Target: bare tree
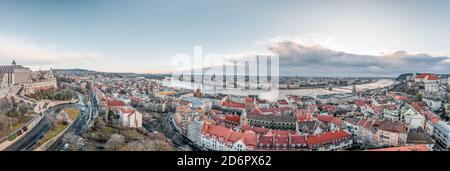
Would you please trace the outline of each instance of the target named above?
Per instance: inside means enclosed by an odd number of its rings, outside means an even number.
[[[159,140],[153,140],[155,141],[150,141],[153,143],[148,143],[152,149],[151,151],[173,151],[173,148],[166,142]]]
[[[173,151],[174,149],[166,142],[159,140],[154,140],[147,138],[146,139],[134,141],[128,143],[123,146],[120,150],[123,151]]]
[[[103,117],[97,117],[94,123],[94,128],[97,130],[99,130],[108,125],[107,124],[106,122],[105,122]]]
[[[80,144],[84,144],[82,137],[79,136],[72,133],[67,133],[63,138],[63,142],[69,144],[68,149],[66,150],[73,151],[77,151],[81,149]]]
[[[4,131],[8,129],[9,125],[9,119],[6,115],[2,114],[0,114],[0,131]]]
[[[22,116],[28,112],[29,108],[26,104],[22,103],[18,105],[18,111],[21,116]]]
[[[51,126],[51,129],[54,130],[56,129],[58,123],[57,119],[53,116],[49,115],[47,115],[47,118]]]
[[[142,143],[138,141],[134,141],[127,143],[124,147],[119,150],[123,151],[146,151],[143,149],[145,149]]]
[[[108,151],[118,151],[125,143],[125,137],[119,134],[114,134],[112,135],[111,135],[110,139],[107,141],[106,146],[105,146]]]

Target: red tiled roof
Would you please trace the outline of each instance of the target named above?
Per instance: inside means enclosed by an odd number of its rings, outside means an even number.
[[[379,114],[384,110],[385,106],[383,105],[379,105],[381,106],[372,106],[372,110],[377,114]]]
[[[297,114],[297,121],[300,122],[309,121],[313,119],[313,116],[310,114]]]
[[[306,136],[295,134],[296,135],[291,135],[291,144],[305,144],[307,143],[306,138]]]
[[[376,120],[366,118],[362,118],[357,122],[357,126],[368,129],[372,128],[376,122]]]
[[[431,118],[431,122],[434,124],[435,124],[441,120],[439,117],[438,117],[435,116]]]
[[[132,109],[121,108],[121,110],[120,108],[121,112],[126,113],[131,113],[136,112],[134,111],[136,110]]]
[[[255,127],[251,130],[258,134],[262,134],[263,135],[267,134],[270,130],[266,128],[259,127]]]
[[[368,120],[369,119],[363,118],[361,118],[357,123],[356,125],[362,127],[363,127]]]
[[[238,115],[231,115],[227,114],[229,115],[225,115],[225,119],[224,117],[225,121],[226,121],[238,124],[240,123],[240,116]]]
[[[344,121],[342,119],[334,117],[331,121],[331,123],[336,124],[334,125],[340,126],[340,127],[344,125]]]
[[[132,95],[131,100],[140,102],[144,102],[144,100],[140,98],[136,97],[133,97]]]
[[[112,100],[114,101],[108,101],[107,105],[110,107],[119,107],[126,106],[126,104],[122,101],[116,100]]]
[[[273,136],[269,136],[263,135],[265,136],[260,136],[260,138],[258,142],[258,144],[262,144],[267,145],[268,143],[271,147],[273,144]]]
[[[250,130],[251,130],[251,126],[247,124],[241,126],[241,130],[244,132]]]
[[[424,78],[429,74],[420,74],[415,77],[419,79],[420,79]]]
[[[238,141],[242,138],[243,134],[242,132],[231,132],[228,139],[228,142],[230,142],[234,143]]]
[[[385,106],[389,109],[394,110],[398,108],[398,106],[394,104],[390,105]]]
[[[221,112],[223,111],[217,110],[212,109],[208,111],[208,113],[213,114],[223,113]]]
[[[380,122],[378,126],[379,131],[380,130],[392,132],[397,133],[407,133],[407,127],[403,124],[401,122],[397,121],[383,120],[385,121]]]
[[[371,101],[369,100],[356,100],[356,105],[358,106],[362,106],[366,105],[371,104]]]
[[[222,106],[235,108],[239,108],[243,109],[245,108],[245,104],[233,102],[231,101],[224,101],[222,104]]]
[[[289,135],[275,135],[275,144],[278,145],[286,145],[286,147],[289,143]]]
[[[441,79],[437,76],[432,74],[419,74],[421,75],[417,75],[416,78],[416,79],[420,79],[435,80],[439,80]]]
[[[287,106],[285,107],[279,107],[277,108],[279,112],[280,111],[282,113],[286,112],[287,111],[291,111],[293,110],[289,107]]]
[[[280,135],[287,136],[290,134],[295,134],[295,131],[280,130],[271,130],[272,133],[276,135]]]
[[[246,133],[245,132],[242,138],[245,145],[248,146],[256,147],[258,139],[258,136],[254,134]]]
[[[281,105],[288,105],[288,102],[285,100],[278,100],[277,103]]]
[[[316,118],[321,122],[326,123],[330,123],[334,118],[333,116],[327,115],[316,115]]]
[[[331,105],[323,105],[322,108],[323,110],[333,112],[337,110],[337,106]]]
[[[394,147],[378,149],[366,150],[369,151],[432,151],[432,149],[426,145],[424,144],[420,144],[418,145],[412,145],[408,146]]]
[[[224,118],[218,117],[214,117],[213,119],[218,122],[223,122],[226,120]]]
[[[128,108],[120,108],[121,113],[128,115],[131,115],[135,113],[136,111],[136,110]]]
[[[440,80],[440,78],[438,76],[434,75],[429,75],[427,79],[430,80]]]
[[[259,110],[263,113],[277,113],[281,111],[277,108],[263,108]]]
[[[369,129],[373,127],[372,126],[375,124],[375,120],[369,120],[364,124],[363,128]]]
[[[396,95],[393,97],[395,100],[405,101],[409,99],[405,96],[397,95]]]
[[[433,117],[437,117],[433,112],[429,111],[420,111],[421,114],[424,115],[427,120],[431,120]]]
[[[232,131],[228,128],[219,125],[215,125],[205,124],[202,131],[207,134],[222,138],[223,138],[224,141],[226,141],[230,135]]]
[[[262,108],[264,109],[260,109],[259,112],[267,114],[268,113],[272,114],[273,115],[279,115],[281,114],[281,110],[278,108]]]
[[[202,130],[203,132],[208,134],[211,135],[222,138],[222,140],[228,142],[235,143],[240,140],[247,146],[256,147],[257,141],[257,135],[249,133],[250,132],[241,133],[243,132],[235,132],[228,128],[221,126],[220,126],[205,124]]]
[[[267,114],[275,115],[279,115],[284,112],[287,111],[292,110],[288,107],[274,108],[266,108],[260,109],[256,106],[255,105],[253,112],[253,113],[258,114],[262,114],[269,115]]]
[[[347,133],[346,131],[340,130],[339,131],[333,132],[326,132],[322,134],[310,136],[308,136],[306,142],[307,140],[308,145],[319,144],[323,144],[331,142],[342,139],[345,139],[351,137],[351,134]]]
[[[424,111],[425,107],[426,109],[427,104],[425,102],[421,101],[420,102],[414,101],[416,102],[412,102],[410,105],[416,110],[420,112],[423,111]]]

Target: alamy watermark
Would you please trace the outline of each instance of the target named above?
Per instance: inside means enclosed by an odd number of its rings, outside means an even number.
[[[204,55],[202,46],[194,46],[194,51],[193,56],[186,54],[177,54],[172,57],[171,66],[177,70],[172,73],[170,84],[175,85],[183,84],[188,86],[193,89],[199,88],[203,91],[219,90],[232,91],[248,91],[262,98],[273,97],[278,96],[279,88],[279,54],[262,54],[240,55],[222,55],[210,53]]]

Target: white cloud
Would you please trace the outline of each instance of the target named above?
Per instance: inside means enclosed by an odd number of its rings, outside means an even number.
[[[273,43],[268,47],[271,52],[276,53],[280,55],[280,68],[282,73],[292,73],[302,75],[316,74],[323,75],[337,75],[344,76],[348,75],[357,76],[391,76],[407,72],[427,72],[446,73],[450,72],[448,65],[449,57],[445,56],[435,56],[425,53],[411,53],[403,51],[399,51],[388,53],[384,53],[380,55],[363,55],[333,50],[318,44],[308,44],[296,43],[299,41],[287,41]]]
[[[343,42],[339,41],[332,36],[327,36],[315,34],[307,34],[305,35],[297,36],[293,37],[289,36],[279,36],[265,40],[261,40],[257,41],[254,42],[255,45],[262,46],[267,48],[274,44],[285,42],[292,42],[297,44],[301,44],[305,46],[319,46],[326,47],[332,49],[336,51],[352,51],[354,50]]]
[[[70,51],[62,49],[60,45],[53,44],[49,46],[43,46],[36,43],[27,39],[21,38],[14,38],[0,35],[0,63],[3,64],[8,63],[8,65],[12,60],[16,60],[20,64],[32,66],[68,66],[81,65],[91,61],[99,59],[101,57],[97,51],[79,52],[75,51]]]

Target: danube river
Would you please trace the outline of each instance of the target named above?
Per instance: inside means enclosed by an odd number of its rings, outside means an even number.
[[[274,93],[267,95],[270,91],[266,90],[247,90],[239,88],[237,89],[224,89],[220,87],[216,87],[209,85],[203,85],[198,83],[184,82],[176,80],[166,80],[168,79],[162,81],[162,85],[170,87],[189,89],[196,89],[200,88],[203,93],[212,94],[220,93],[224,94],[239,95],[249,96],[247,95],[258,95],[263,96],[266,92],[265,98],[269,100],[283,99],[287,95],[310,96],[315,97],[318,95],[348,93],[352,93],[352,86],[348,86],[336,88],[330,91],[330,90],[324,88],[306,89],[299,89],[285,90],[271,91]],[[356,85],[356,91],[362,91],[366,90],[383,88],[394,84],[394,80],[385,79],[381,79],[376,82],[358,85]]]

